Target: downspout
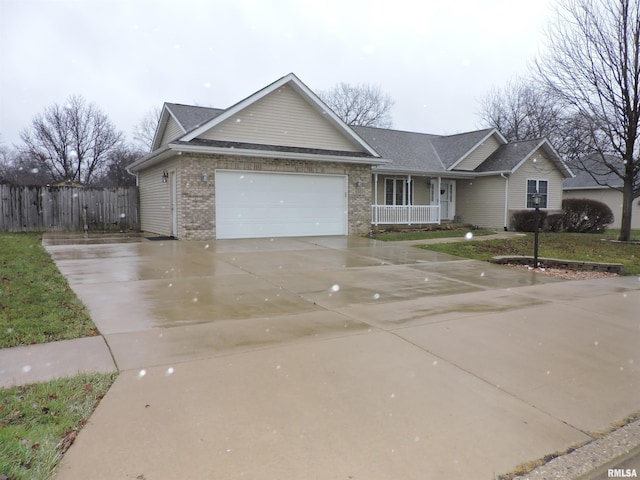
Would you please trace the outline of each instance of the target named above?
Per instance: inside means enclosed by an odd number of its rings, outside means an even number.
[[[504,231],[508,231],[508,208],[509,186],[509,178],[504,173],[500,173],[500,175],[504,180],[505,178],[505,190],[504,213]]]

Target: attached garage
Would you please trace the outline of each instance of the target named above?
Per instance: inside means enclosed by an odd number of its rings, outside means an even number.
[[[306,174],[233,170],[215,170],[215,209],[216,239],[299,236],[344,235],[348,234],[348,210],[347,175]]]
[[[228,108],[220,109],[174,104],[164,104],[150,154],[129,165],[129,171],[136,174],[140,191],[140,213],[144,231],[187,240],[233,239],[240,238],[345,235],[365,235],[371,229],[372,167],[388,163],[348,125],[333,112],[293,74],[289,74]]]

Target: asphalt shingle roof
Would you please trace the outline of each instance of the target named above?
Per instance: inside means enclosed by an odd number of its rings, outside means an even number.
[[[226,110],[221,109],[206,107],[192,106],[180,104],[166,103],[166,106],[176,118],[183,127],[187,133],[188,132],[209,121],[216,117]]]
[[[444,170],[444,166],[434,148],[431,142],[436,136],[427,134],[399,131],[370,127],[351,126],[351,128],[366,142],[374,148],[384,160],[392,160],[391,164],[377,167],[381,170],[408,171],[429,171],[436,172]]]
[[[576,165],[573,169],[575,177],[566,179],[563,184],[563,188],[596,188],[600,187],[604,188],[608,185],[614,187],[622,187],[623,183],[621,178],[611,172],[599,161],[596,155],[584,161],[584,165]],[[609,156],[608,159],[611,163],[616,161],[615,157]],[[594,173],[598,181],[586,170],[587,168]]]
[[[500,146],[497,150],[490,155],[486,160],[475,169],[476,172],[510,171],[520,163],[541,141],[540,139],[519,141]]]
[[[391,164],[378,167],[378,170],[417,172],[444,172],[489,134],[494,129],[487,129],[447,136],[401,131],[371,127],[351,126],[353,130],[379,153],[384,159],[391,160]]]
[[[493,131],[493,129],[487,129],[446,136],[371,127],[351,126],[351,128],[385,160],[391,160],[389,164],[378,166],[376,170],[413,173],[433,173],[446,172],[459,160]],[[512,169],[517,165],[540,143],[540,139],[521,141],[503,145],[474,171],[478,172],[507,171]],[[222,109],[167,103],[167,107],[188,133],[226,111]]]
[[[440,136],[434,139],[433,144],[435,149],[446,168],[449,168],[453,165],[464,155],[485,138],[493,129],[486,129],[447,136]]]

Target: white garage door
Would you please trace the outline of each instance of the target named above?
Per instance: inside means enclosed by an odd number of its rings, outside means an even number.
[[[216,231],[216,238],[244,238],[331,235],[347,235],[347,176],[329,175],[317,175],[218,170],[215,175]]]

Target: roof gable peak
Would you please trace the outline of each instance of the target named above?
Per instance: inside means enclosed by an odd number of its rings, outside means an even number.
[[[351,127],[346,124],[314,93],[293,73],[290,73],[261,89],[225,110],[219,115],[209,121],[190,131],[180,138],[181,141],[190,141],[219,125],[271,94],[285,86],[289,86],[309,104],[313,109],[322,114],[323,118],[350,141],[357,145],[372,156],[379,157],[378,153],[357,134]]]

